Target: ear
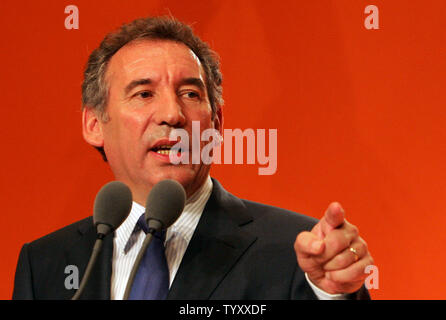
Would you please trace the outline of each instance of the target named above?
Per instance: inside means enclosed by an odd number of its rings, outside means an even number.
[[[218,130],[221,133],[219,134],[223,134],[223,115],[221,106],[218,106],[215,117],[213,121],[214,121],[214,129]]]
[[[83,136],[86,142],[95,147],[104,147],[104,141],[102,127],[102,123],[99,118],[95,111],[91,108],[85,107],[83,111],[82,118],[82,126]]]

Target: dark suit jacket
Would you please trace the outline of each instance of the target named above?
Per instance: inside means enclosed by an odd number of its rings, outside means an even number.
[[[297,263],[293,245],[298,232],[311,229],[318,220],[278,208],[240,199],[225,191],[217,181],[213,180],[213,191],[191,240],[169,292],[168,299],[223,299],[317,299]],[[20,253],[16,272],[13,299],[70,299],[75,292],[65,288],[66,266],[73,265],[78,266],[80,280],[86,268],[96,236],[91,216],[32,242],[24,245]],[[81,299],[110,299],[113,249],[113,235],[109,235],[104,240],[103,248]],[[368,298],[367,290],[362,289],[352,298]]]

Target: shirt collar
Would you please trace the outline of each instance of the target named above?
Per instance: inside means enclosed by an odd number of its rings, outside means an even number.
[[[183,237],[188,242],[189,242],[196,227],[206,204],[211,194],[213,185],[211,178],[208,176],[202,186],[190,197],[186,201],[185,207],[182,213],[175,223],[170,227],[168,229],[166,235],[166,242],[174,235]],[[140,216],[145,212],[145,207],[133,201],[131,210],[129,215],[126,219],[115,232],[115,242],[119,249],[123,250]]]
[[[213,184],[211,179],[209,175],[205,182],[186,202],[185,208],[182,213],[178,219],[167,231],[166,237],[166,241],[168,241],[172,235],[179,236],[183,237],[188,243],[191,238],[201,216],[203,212],[205,206],[212,192]]]

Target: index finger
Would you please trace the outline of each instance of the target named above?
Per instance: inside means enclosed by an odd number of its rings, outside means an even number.
[[[344,221],[344,216],[345,214],[343,209],[341,205],[337,202],[332,202],[329,206],[325,212],[324,216],[321,220],[321,228],[324,235],[326,235],[331,231],[343,225]]]

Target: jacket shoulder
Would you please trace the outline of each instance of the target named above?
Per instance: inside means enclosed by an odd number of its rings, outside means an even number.
[[[88,233],[90,241],[94,241],[94,227],[92,221],[92,217],[88,217],[46,235],[28,243],[24,244],[20,252],[15,275],[13,295],[13,299],[32,299],[65,298],[72,294],[63,287],[65,276],[66,278],[65,269],[68,264],[67,255],[73,248],[79,247],[78,239],[82,239],[83,234]],[[58,294],[62,292],[62,296]]]
[[[233,218],[240,221],[246,221],[253,220],[255,225],[264,225],[271,229],[277,228],[277,230],[281,230],[288,229],[294,233],[297,231],[311,230],[318,220],[312,217],[274,206],[240,198],[225,190],[218,180],[212,178],[213,184],[213,196],[219,204],[225,208],[228,213],[237,213],[232,215]],[[237,219],[238,215],[244,215],[244,219]]]
[[[316,218],[289,210],[278,207],[242,199],[242,201],[254,219],[260,221],[264,224],[268,224],[271,229],[277,229],[282,231],[289,230],[294,233],[297,231],[306,231],[311,230],[318,221]]]
[[[27,244],[30,250],[37,251],[43,250],[44,251],[51,247],[60,247],[58,248],[69,246],[71,242],[79,238],[79,236],[94,228],[93,224],[92,215],[79,221],[75,222],[55,231],[50,233],[31,242]]]

